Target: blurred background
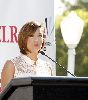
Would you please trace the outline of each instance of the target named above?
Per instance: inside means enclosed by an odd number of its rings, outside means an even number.
[[[66,16],[72,11],[76,12],[79,17],[83,19],[84,23],[84,27],[83,31],[82,36],[79,43],[75,49],[76,50],[75,61],[75,69],[74,74],[78,77],[88,77],[88,0],[55,0],[54,6],[55,6],[54,12],[55,18],[55,28],[56,44],[56,61],[67,69],[67,65],[68,55],[67,56],[68,49],[65,43],[64,42],[61,32],[60,24],[64,17]],[[67,75],[67,72],[64,71],[63,68],[62,68],[57,65],[56,66],[56,75],[59,76],[63,76]]]

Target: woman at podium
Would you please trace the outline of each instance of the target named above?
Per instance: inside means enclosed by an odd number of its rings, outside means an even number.
[[[30,21],[32,22],[29,22],[24,25],[23,26],[20,31],[18,35],[18,43],[20,51],[21,54],[18,56],[10,60],[6,61],[6,62],[3,68],[1,75],[1,83],[2,91],[8,83],[9,83],[12,78],[24,77],[37,76],[51,76],[52,74],[52,68],[50,63],[42,60],[39,57],[38,59],[38,54],[43,47],[44,45],[44,39],[45,41],[44,37],[45,29],[40,23],[34,21]]]

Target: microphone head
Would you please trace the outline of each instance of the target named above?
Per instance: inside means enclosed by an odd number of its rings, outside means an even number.
[[[46,54],[42,51],[38,52],[41,53],[43,55],[44,55]]]

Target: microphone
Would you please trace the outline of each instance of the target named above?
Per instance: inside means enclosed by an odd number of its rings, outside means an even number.
[[[42,51],[38,52],[47,57],[54,62],[64,69],[67,73],[70,73],[70,75],[74,76],[72,77],[77,77],[65,68],[65,67],[58,63],[54,60],[48,56]]]

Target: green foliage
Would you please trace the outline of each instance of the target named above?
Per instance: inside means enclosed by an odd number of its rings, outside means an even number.
[[[80,7],[82,9],[88,10],[88,0],[77,0],[77,3],[76,8],[78,5],[78,9]]]
[[[63,67],[64,65],[66,69],[66,65],[67,61],[66,62],[67,55],[66,54],[67,50],[66,45],[65,45],[63,40],[62,37],[60,27],[60,23],[62,20],[64,16],[59,16],[56,20],[55,24],[56,26],[55,25],[56,31],[55,29],[56,39],[56,61],[62,65]],[[57,65],[56,70],[57,71],[56,74],[60,76],[61,75],[66,75],[66,73],[62,68]]]
[[[88,68],[88,37],[87,39],[88,35],[88,16],[87,18],[88,14],[88,11],[82,9],[78,9],[77,11],[76,9],[77,14],[84,20],[85,24],[83,34],[79,44],[76,50],[77,54],[76,55],[76,60],[77,58],[76,63],[76,70],[75,71],[78,76],[88,76],[88,70],[87,72]]]

